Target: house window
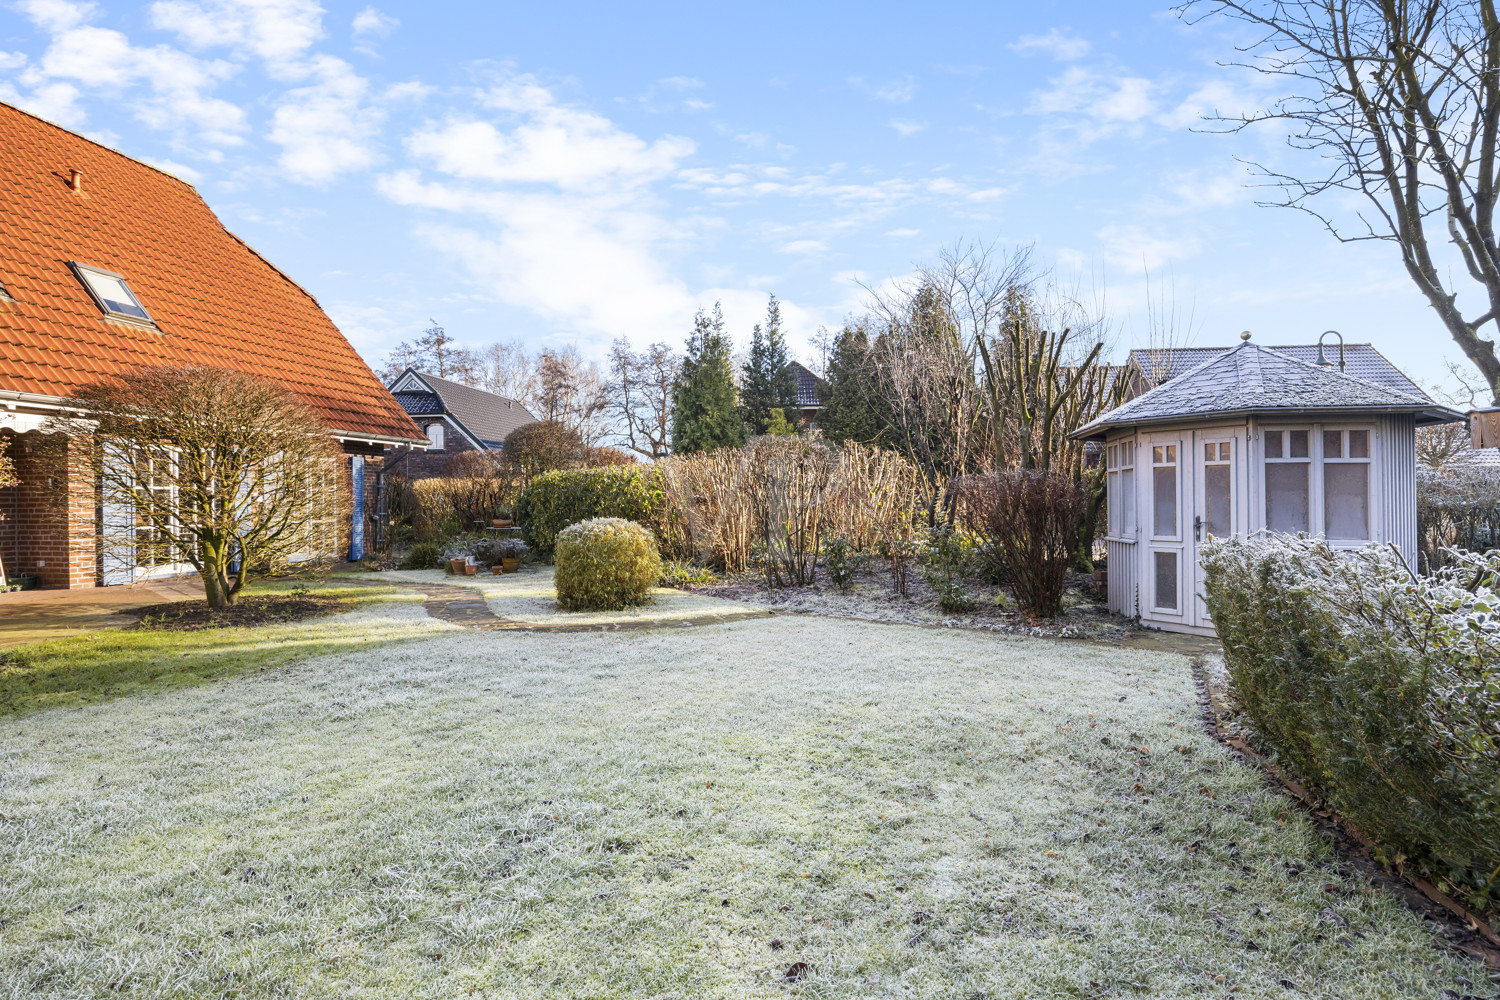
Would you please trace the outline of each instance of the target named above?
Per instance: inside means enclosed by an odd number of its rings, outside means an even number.
[[[136,297],[123,276],[118,274],[71,261],[70,266],[101,309],[110,317],[139,322],[155,324],[152,318]]]
[[[1176,445],[1156,445],[1152,447],[1153,519],[1153,535],[1157,537],[1177,537],[1178,482],[1178,449]]]
[[[1310,531],[1310,468],[1309,429],[1269,430],[1264,433],[1265,467],[1266,524],[1269,530],[1292,534]]]
[[[1135,528],[1134,461],[1135,446],[1133,440],[1108,446],[1106,457],[1107,479],[1107,503],[1110,535],[1117,538],[1125,538],[1133,536]]]
[[[442,423],[433,423],[426,426],[425,431],[426,435],[431,442],[430,450],[443,450],[445,446],[444,434],[445,428]]]
[[[1370,538],[1369,514],[1370,464],[1369,430],[1323,430],[1324,533],[1328,539],[1365,541]]]

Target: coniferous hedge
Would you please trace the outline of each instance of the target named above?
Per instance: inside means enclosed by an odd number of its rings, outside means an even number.
[[[1337,553],[1318,539],[1279,537],[1212,541],[1203,558],[1207,604],[1223,643],[1230,677],[1262,748],[1293,776],[1314,788],[1346,819],[1378,844],[1386,861],[1415,869],[1484,910],[1500,902],[1500,593],[1500,553],[1449,552],[1450,566],[1431,576],[1415,576],[1391,549],[1377,546]]]

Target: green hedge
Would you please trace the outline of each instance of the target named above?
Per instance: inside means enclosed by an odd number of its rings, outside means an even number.
[[[1447,553],[1454,565],[1434,576],[1414,577],[1390,549],[1373,546],[1354,552],[1336,552],[1315,539],[1279,537],[1220,541],[1208,545],[1203,560],[1207,603],[1224,648],[1234,692],[1242,702],[1259,746],[1295,777],[1316,789],[1339,813],[1378,844],[1385,861],[1414,868],[1483,910],[1500,902],[1500,595],[1495,594],[1500,554]]]
[[[663,554],[677,555],[685,545],[682,521],[669,497],[660,469],[640,466],[611,466],[591,469],[550,471],[534,477],[515,504],[515,516],[528,543],[540,557],[551,559],[559,531],[570,525],[595,518],[612,517],[636,522],[651,529]]]

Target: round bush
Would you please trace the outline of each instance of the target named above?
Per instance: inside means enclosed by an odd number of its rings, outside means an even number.
[[[662,566],[655,539],[651,531],[633,522],[618,518],[597,518],[576,523],[557,533],[554,554],[556,568],[555,583],[560,605],[567,610],[611,610],[645,602],[647,591],[661,578]]]

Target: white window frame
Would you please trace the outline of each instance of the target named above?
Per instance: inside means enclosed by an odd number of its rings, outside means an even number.
[[[424,428],[424,432],[432,443],[429,446],[428,451],[442,451],[446,449],[446,425],[442,420],[427,424]]]
[[[1262,495],[1260,501],[1260,524],[1262,532],[1280,531],[1271,527],[1269,521],[1269,491],[1266,475],[1268,467],[1273,464],[1304,463],[1308,468],[1308,535],[1325,539],[1334,548],[1356,548],[1380,539],[1379,528],[1383,499],[1379,453],[1379,429],[1374,421],[1354,420],[1306,423],[1261,425],[1258,429],[1261,456],[1259,480]],[[1367,539],[1331,538],[1327,533],[1324,480],[1325,461],[1341,464],[1367,464]],[[1368,458],[1325,460],[1323,435],[1325,432],[1341,431],[1341,446],[1347,449],[1348,431],[1364,431],[1368,436]],[[1309,436],[1308,456],[1304,458],[1268,458],[1267,435],[1277,432],[1285,433],[1294,430],[1306,430]]]
[[[1339,547],[1361,546],[1373,540],[1376,533],[1376,503],[1375,430],[1371,425],[1353,424],[1319,424],[1318,439],[1319,453],[1317,483],[1319,497],[1318,512],[1322,521],[1319,533],[1332,545]],[[1365,491],[1366,532],[1364,538],[1333,537],[1327,530],[1326,466],[1331,465],[1362,465],[1366,466]],[[1350,431],[1363,431],[1367,435],[1366,454],[1364,458],[1348,458],[1342,453],[1347,452]],[[1341,455],[1330,459],[1325,453],[1324,433],[1339,433]]]
[[[105,269],[71,260],[68,265],[74,272],[79,281],[99,308],[109,319],[145,327],[156,329],[157,325],[154,319],[131,287],[125,276]],[[118,281],[134,306],[140,310],[141,315],[120,311],[110,306],[108,302],[95,288],[89,279],[91,274]]]

